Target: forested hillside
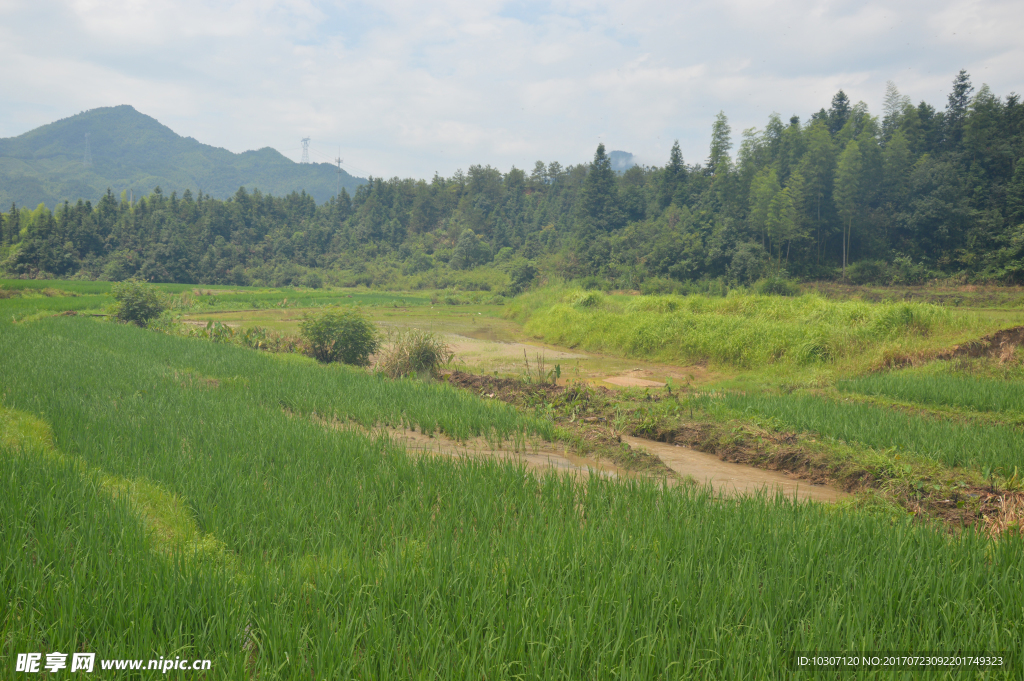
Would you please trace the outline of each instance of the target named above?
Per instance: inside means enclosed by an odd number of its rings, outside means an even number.
[[[168,193],[188,189],[222,199],[230,198],[240,186],[281,195],[304,190],[322,202],[336,195],[338,188],[338,168],[327,163],[297,164],[270,147],[238,154],[181,136],[156,120],[126,105],[94,109],[38,128],[17,137],[0,140],[0,206],[14,202],[34,209],[40,202],[53,207],[66,200],[99,200],[110,187],[118,197],[122,191],[139,197],[160,186]],[[342,171],[341,185],[351,190],[364,181]]]
[[[539,161],[531,171],[480,166],[430,180],[372,178],[353,192],[317,205],[312,196],[294,193],[280,198],[241,189],[227,201],[157,190],[133,205],[109,193],[97,203],[65,203],[55,212],[14,208],[5,215],[0,243],[8,254],[1,267],[14,276],[140,277],[157,281],[288,284],[327,278],[342,283],[436,287],[452,285],[522,287],[539,271],[573,279],[597,277],[611,285],[635,288],[646,282],[669,288],[688,282],[715,280],[745,284],[770,276],[912,283],[937,275],[1020,283],[1024,275],[1024,106],[1016,94],[1000,97],[984,86],[974,89],[966,72],[959,73],[942,111],[926,101],[915,105],[890,84],[881,115],[872,115],[863,103],[852,104],[842,91],[805,121],[772,114],[764,128],[733,133],[724,112],[713,123],[709,158],[688,164],[674,145],[663,168],[635,166],[616,174],[602,144],[590,164],[565,167]]]

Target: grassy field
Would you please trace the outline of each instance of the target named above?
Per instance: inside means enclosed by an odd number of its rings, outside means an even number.
[[[574,381],[640,367],[690,379],[661,388],[537,392],[518,408],[440,383],[389,379],[364,371],[114,324],[102,318],[51,316],[67,309],[102,315],[112,301],[107,283],[0,281],[0,583],[0,659],[12,665],[16,653],[85,650],[106,658],[210,657],[215,679],[402,678],[791,678],[794,651],[1002,651],[1013,653],[1011,668],[990,671],[985,678],[1019,678],[1024,542],[1015,527],[994,539],[968,525],[955,531],[903,511],[890,483],[913,485],[914,494],[975,501],[981,480],[1006,497],[1022,451],[1020,366],[981,359],[878,372],[895,358],[920,358],[1011,324],[1014,295],[984,292],[984,301],[1011,302],[999,310],[952,309],[944,299],[853,301],[844,289],[786,299],[735,293],[725,298],[613,295],[551,286],[500,305],[481,294],[161,286],[179,316],[293,332],[307,309],[355,303],[383,326],[430,328],[495,344],[540,337],[548,350],[586,349]],[[396,427],[462,440],[478,437],[522,451],[531,440],[563,438],[579,418],[643,437],[713,430],[718,443],[733,453],[753,442],[750,459],[808,465],[793,453],[810,448],[856,477],[870,469],[882,512],[869,495],[829,507],[768,496],[721,499],[706,489],[640,477],[621,481],[542,474],[510,462],[412,456],[386,434]],[[964,679],[976,673],[947,670],[914,676]]]
[[[828,299],[814,294],[790,298],[734,292],[725,297],[687,296],[609,296],[599,292],[552,286],[517,298],[508,310],[508,316],[523,324],[526,332],[556,345],[678,363],[709,362],[713,365],[748,370],[774,365],[796,367],[827,365],[847,369],[885,362],[977,336],[999,327],[1001,322],[927,303],[903,302],[868,303],[861,301]]]
[[[701,489],[534,474],[514,464],[410,457],[383,437],[370,437],[361,429],[325,429],[311,414],[459,433],[490,432],[499,437],[549,433],[548,426],[513,409],[435,384],[387,381],[356,371],[81,318],[64,317],[19,324],[0,320],[0,377],[4,405],[0,460],[2,537],[0,637],[5,664],[23,651],[88,650],[109,658],[175,656],[214,659],[212,678],[790,678],[790,652],[805,650],[1020,651],[1024,552],[1018,539],[995,542],[969,531],[953,538],[940,529],[862,513],[768,498],[716,499]],[[1016,678],[1016,666],[988,677]]]

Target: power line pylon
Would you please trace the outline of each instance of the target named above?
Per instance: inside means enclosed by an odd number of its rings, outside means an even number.
[[[93,165],[91,153],[90,142],[90,133],[86,132],[85,135],[85,149],[83,163],[84,167],[90,167]]]
[[[343,161],[340,155],[340,147],[339,150],[339,155],[335,160],[337,164],[338,190],[335,196],[340,197],[341,183],[341,176],[342,172],[341,165]]]
[[[303,149],[302,154],[301,163],[306,164],[310,164],[309,153],[309,145],[311,138],[307,137],[302,139],[302,147]]]

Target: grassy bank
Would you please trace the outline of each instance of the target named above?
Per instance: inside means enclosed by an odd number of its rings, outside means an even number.
[[[15,325],[0,320],[0,378],[4,405],[48,424],[59,456],[81,465],[46,466],[31,442],[3,441],[0,462],[2,536],[0,642],[5,660],[27,650],[88,650],[106,657],[213,657],[215,678],[789,678],[791,650],[1020,650],[1024,550],[1016,538],[995,542],[970,532],[954,537],[929,527],[776,498],[716,499],[698,488],[664,488],[653,482],[537,476],[511,463],[411,458],[384,438],[323,427],[305,414],[317,413],[368,422],[415,423],[418,429],[504,434],[545,432],[541,421],[440,385],[383,381],[363,373],[90,320],[67,317]],[[166,550],[134,505],[103,490],[104,475],[154,485],[187,507],[197,530],[220,542],[232,565],[203,554]],[[1016,667],[991,678],[1014,678]]]
[[[506,315],[523,324],[526,332],[549,343],[587,350],[676,363],[710,362],[714,365],[747,369],[774,365],[796,367],[831,365],[881,364],[901,356],[910,356],[981,334],[994,323],[928,303],[838,301],[811,294],[796,297],[762,296],[733,291],[727,297],[685,296],[618,296],[554,286],[519,297],[510,305]]]

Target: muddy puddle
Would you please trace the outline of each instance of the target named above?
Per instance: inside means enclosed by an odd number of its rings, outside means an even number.
[[[772,494],[780,490],[786,497],[795,497],[800,501],[811,500],[825,502],[834,502],[850,496],[846,493],[823,485],[814,485],[806,481],[792,478],[780,472],[767,470],[737,463],[726,462],[715,456],[684,447],[635,437],[622,436],[622,440],[634,447],[641,447],[654,454],[682,478],[691,477],[700,484],[710,484],[713,489],[728,495],[754,494],[763,489]]]

